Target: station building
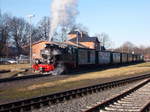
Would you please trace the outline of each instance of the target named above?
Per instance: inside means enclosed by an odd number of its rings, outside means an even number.
[[[86,34],[82,32],[74,31],[73,31],[68,34],[68,38],[66,42],[62,42],[65,44],[72,45],[83,48],[88,48],[93,49],[100,50],[100,43],[97,37],[90,37]],[[43,48],[44,50],[45,44],[47,44],[58,43],[56,42],[43,41],[39,41],[32,44],[32,59],[40,59],[41,57],[40,52]]]

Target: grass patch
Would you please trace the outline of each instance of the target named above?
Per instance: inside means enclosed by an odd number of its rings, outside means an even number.
[[[52,80],[54,81],[49,80],[45,82],[38,83],[29,85],[24,87],[19,87],[8,89],[7,88],[4,90],[0,90],[0,99],[9,101],[14,99],[27,98],[31,98],[31,97],[43,95],[66,90],[82,87],[97,84],[102,83],[113,80],[116,80],[129,77],[135,76],[146,73],[150,73],[150,63],[140,63],[142,64],[133,65],[122,67],[115,68],[92,72],[80,74],[81,75],[73,75],[72,77],[66,78],[62,80],[58,79],[59,80]]]
[[[135,67],[150,67],[150,62],[146,62],[142,64],[135,65]]]
[[[92,72],[88,73],[86,73],[79,75],[73,76],[73,77],[62,80],[58,80],[50,82],[46,82],[37,84],[34,85],[34,84],[27,87],[21,90],[25,91],[29,91],[45,87],[50,87],[58,85],[63,85],[68,83],[81,81],[84,80],[82,81],[87,80],[96,80],[102,78],[109,78],[114,77],[127,76],[131,75],[132,77],[132,75],[146,72],[150,72],[150,67],[144,67],[145,63],[144,65],[141,64],[136,65],[134,65],[130,66],[117,68],[109,69],[101,71]],[[145,64],[148,65],[150,65],[150,63]],[[141,67],[140,65],[141,65],[143,66]]]
[[[82,81],[75,82],[67,83],[63,85],[63,87],[63,89],[61,84],[59,84],[54,86],[42,88],[31,91],[18,91],[18,89],[9,89],[5,91],[2,92],[1,90],[0,94],[0,98],[1,100],[5,100],[7,99],[9,101],[18,99],[22,98],[20,99],[31,98],[37,96],[45,95],[61,91],[63,91],[65,87],[66,91],[67,90],[75,88],[84,84],[89,84],[89,80],[80,80]],[[5,96],[2,97],[2,95],[4,95],[5,93]]]
[[[13,77],[15,74],[20,73],[20,69],[25,69],[30,68],[30,64],[10,64],[8,65],[0,65],[0,71],[7,70],[13,70],[11,72],[1,73],[0,74],[0,78],[4,78]]]
[[[5,70],[16,69],[29,68],[30,66],[30,64],[11,64],[7,65],[0,65],[0,70]]]
[[[14,71],[12,72],[4,73],[0,74],[0,77],[1,79],[5,78],[9,78],[14,76],[15,74],[20,73],[18,71]]]

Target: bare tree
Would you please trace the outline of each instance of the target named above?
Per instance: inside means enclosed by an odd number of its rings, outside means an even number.
[[[31,35],[32,39],[32,43],[42,40],[46,40],[44,39],[43,39],[40,29],[39,29],[36,27],[32,27]]]
[[[122,52],[124,52],[133,53],[135,48],[137,47],[132,43],[128,41],[124,43],[121,47]]]
[[[9,37],[10,29],[9,25],[10,25],[11,16],[10,15],[5,13],[6,14],[0,14],[0,56],[8,55],[7,54],[6,49],[8,49],[8,45]]]
[[[148,47],[144,49],[144,54],[145,60],[150,61],[150,47]]]
[[[41,38],[41,40],[48,40],[50,29],[50,21],[49,17],[46,17],[46,16],[42,18],[43,19],[39,21],[37,28],[40,33],[40,35],[39,35]]]
[[[22,53],[22,46],[26,45],[29,41],[29,37],[30,27],[29,29],[30,26],[25,20],[21,18],[13,17],[11,21],[11,35],[13,39],[13,42],[18,51],[18,55]]]
[[[109,34],[107,34],[103,32],[104,33],[98,34],[99,33],[95,34],[96,38],[97,36],[100,42],[101,46],[103,46],[108,49],[109,47],[110,49],[113,43],[110,39],[108,35]]]
[[[61,42],[63,42],[67,40],[67,35],[69,31],[69,28],[68,28],[64,26],[64,27],[61,28],[60,39]]]
[[[114,50],[114,51],[123,52],[129,53],[142,54],[145,58],[145,60],[149,60],[150,62],[150,47],[147,46],[147,47],[140,45],[142,46],[137,46],[132,43],[128,41],[129,42],[122,43],[124,44],[119,47],[115,49]]]
[[[128,41],[124,43],[119,47],[114,50],[116,51],[129,53],[144,54],[146,53],[146,50],[147,48],[143,46],[137,46],[132,43]]]
[[[65,42],[67,39],[67,35],[69,31],[69,28],[64,26],[60,28],[58,29],[60,30],[55,31],[54,35],[53,36],[52,41]]]

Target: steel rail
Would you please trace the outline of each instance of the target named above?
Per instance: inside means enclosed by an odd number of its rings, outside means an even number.
[[[137,90],[149,82],[150,82],[150,78],[148,79],[147,80],[143,82],[128,90],[118,95],[116,95],[116,96],[101,103],[97,104],[94,106],[88,109],[82,111],[85,112],[100,112],[100,110],[102,110],[106,107],[116,102],[130,94]],[[141,106],[142,109],[138,112],[148,112],[148,111],[150,108],[150,103],[146,104],[143,108]]]
[[[149,102],[139,111],[142,112],[150,112],[150,102]]]
[[[48,95],[41,96],[28,99],[22,100],[5,104],[1,104],[0,107],[0,112],[4,112],[17,111],[26,111],[31,110],[35,108],[39,108],[44,106],[47,105],[51,105],[73,99],[74,98],[80,97],[84,95],[91,94],[99,91],[103,91],[107,89],[119,86],[136,81],[150,77],[150,74],[146,74],[144,75],[138,76],[130,78],[114,81],[101,84],[94,85],[77,89],[70,90],[62,92],[52,94]]]

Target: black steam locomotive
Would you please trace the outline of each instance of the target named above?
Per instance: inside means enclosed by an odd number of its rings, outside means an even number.
[[[81,67],[92,66],[108,65],[113,64],[118,64],[129,63],[140,62],[144,60],[143,56],[139,54],[129,53],[125,53],[106,51],[98,51],[93,49],[83,48],[77,46],[61,43],[55,43],[53,44],[46,44],[45,48],[42,50],[41,51],[41,55],[42,59],[40,60],[35,60],[35,64],[31,67],[36,71],[40,71],[38,72],[45,73],[60,74],[63,72],[73,69],[77,69]]]

